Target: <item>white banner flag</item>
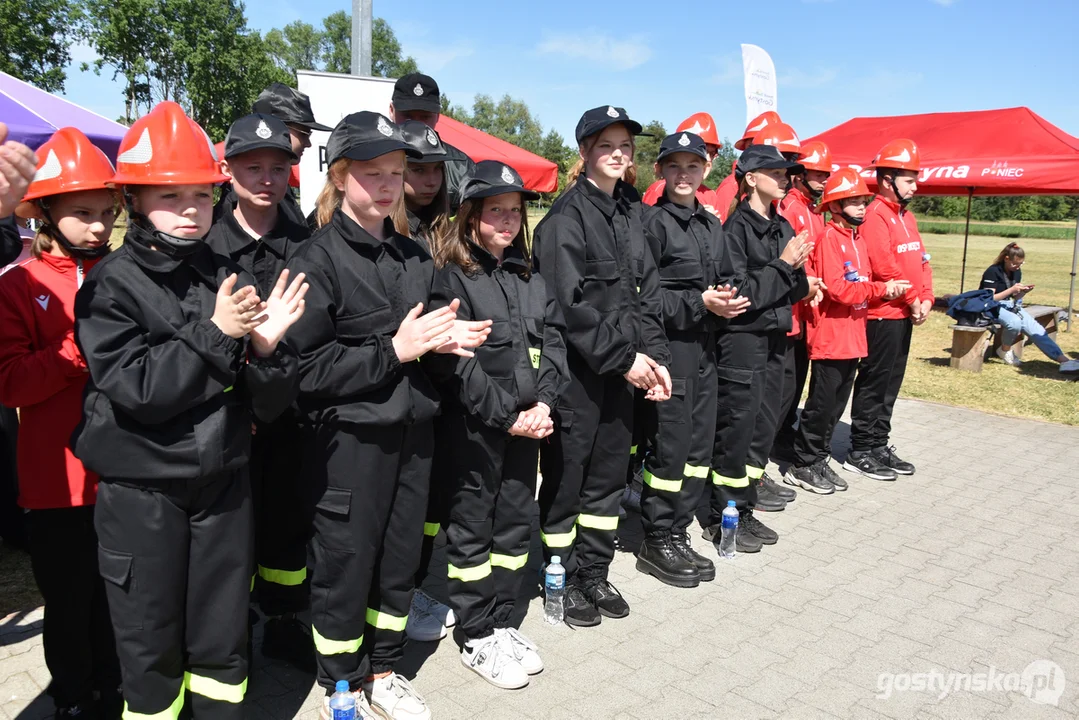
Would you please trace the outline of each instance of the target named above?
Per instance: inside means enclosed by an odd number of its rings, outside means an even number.
[[[772,59],[766,51],[758,46],[750,44],[742,44],[745,91],[747,110],[747,124],[754,118],[766,111],[778,111],[777,106],[776,74]]]

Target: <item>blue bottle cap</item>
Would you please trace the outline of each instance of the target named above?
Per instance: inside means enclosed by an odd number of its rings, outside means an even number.
[[[560,556],[552,556],[551,563],[552,564],[561,564],[561,560]]]
[[[349,680],[337,680],[335,688],[336,692],[341,693],[347,693],[350,691]]]
[[[844,264],[844,266],[847,266],[852,265],[852,262],[850,261],[845,261]]]
[[[736,507],[736,501],[732,500],[728,500],[727,505],[729,507]]]

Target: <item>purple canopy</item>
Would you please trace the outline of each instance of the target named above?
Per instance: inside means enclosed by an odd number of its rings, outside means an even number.
[[[9,128],[9,139],[23,143],[35,150],[61,127],[75,127],[84,133],[114,161],[126,127],[83,108],[65,99],[55,96],[0,71],[0,122],[4,122]]]

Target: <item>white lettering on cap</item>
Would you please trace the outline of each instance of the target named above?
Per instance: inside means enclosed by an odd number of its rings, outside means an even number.
[[[435,134],[431,128],[427,128],[426,133],[426,139],[429,145],[433,147],[437,146],[438,142],[437,138]]]
[[[417,83],[413,89],[413,93],[418,97],[422,96],[425,93],[420,83]]]
[[[393,133],[392,129],[389,124],[385,117],[380,116],[377,122],[377,130],[383,135],[387,137],[391,137]]]
[[[686,133],[683,133],[681,137],[678,141],[678,144],[683,147],[690,146],[691,142]]]
[[[515,184],[515,178],[512,171],[509,167],[504,165],[501,174],[501,178],[505,183],[510,185]]]
[[[148,128],[144,128],[143,132],[136,144],[132,147],[120,154],[117,158],[117,163],[138,164],[146,164],[152,159],[153,153],[153,148]]]
[[[609,106],[607,110],[607,115],[612,118],[616,118],[620,117],[620,113],[613,106]]]
[[[265,122],[265,121],[260,119],[258,126],[255,132],[258,137],[264,139],[268,139],[272,136],[272,132]]]

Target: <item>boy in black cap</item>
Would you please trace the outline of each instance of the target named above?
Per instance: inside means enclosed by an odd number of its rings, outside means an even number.
[[[307,606],[306,542],[311,522],[299,509],[303,506],[300,485],[302,445],[298,415],[290,408],[271,423],[256,422],[250,457],[250,475],[254,505],[256,545],[256,583],[258,604],[267,619],[262,646],[263,655],[285,660],[307,671],[314,663],[310,631],[295,616]],[[230,257],[255,278],[260,297],[268,297],[287,260],[310,234],[306,224],[297,224],[283,209],[283,201],[288,195],[289,172],[296,159],[288,128],[280,119],[255,112],[234,122],[226,136],[223,168],[232,178],[232,195],[205,239],[215,252]]]
[[[402,123],[408,120],[417,120],[434,129],[441,114],[441,101],[439,87],[432,77],[419,73],[411,73],[396,80],[389,110],[390,118],[397,123]],[[445,162],[445,175],[451,203],[451,209],[456,210],[460,203],[460,188],[474,167],[474,163],[465,153],[449,144],[443,144],[448,156]]]
[[[417,120],[407,120],[400,125],[403,137],[407,143],[422,154],[422,158],[413,158],[408,161],[405,175],[404,198],[408,220],[408,236],[420,243],[430,254],[434,255],[434,241],[449,231],[450,207],[446,175],[446,165],[449,154],[437,133],[429,126]]]
[[[637,403],[643,415],[637,423],[643,426],[650,451],[644,462],[641,516],[646,537],[638,553],[636,568],[674,587],[692,587],[716,577],[713,562],[692,550],[687,530],[710,475],[710,464],[715,431],[717,383],[715,360],[715,332],[730,318],[743,314],[750,303],[729,286],[719,286],[718,271],[726,249],[720,220],[697,201],[696,195],[709,160],[704,140],[694,133],[680,132],[663,139],[654,174],[665,182],[664,193],[653,207],[644,206],[642,223],[659,271],[663,322],[671,354],[672,398],[663,404]]]

